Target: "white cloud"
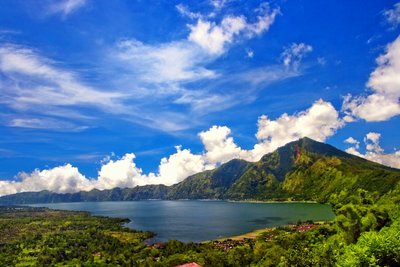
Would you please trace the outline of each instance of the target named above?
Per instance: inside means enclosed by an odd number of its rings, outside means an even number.
[[[180,97],[174,101],[174,103],[181,104],[187,104],[191,106],[192,110],[199,114],[215,111],[223,110],[236,104],[238,102],[234,99],[234,95],[224,95],[212,93],[208,93],[207,91],[194,91],[186,90],[188,91],[183,91]]]
[[[223,8],[228,1],[229,0],[210,0],[210,4],[216,9],[219,9]]]
[[[20,181],[0,181],[0,195],[9,194],[18,192],[48,190],[56,192],[73,192],[95,188],[104,189],[110,189],[116,187],[133,187],[138,185],[155,184],[162,184],[171,185],[179,182],[191,175],[202,171],[211,169],[234,158],[239,158],[251,161],[257,161],[264,155],[289,142],[305,136],[323,141],[330,136],[343,125],[334,107],[328,102],[319,99],[308,110],[292,115],[284,114],[275,120],[270,119],[266,116],[261,116],[258,121],[257,143],[252,150],[244,150],[236,144],[231,136],[231,130],[225,126],[212,126],[209,130],[198,133],[206,151],[196,155],[188,149],[183,149],[178,145],[175,153],[161,160],[157,173],[144,174],[134,161],[135,157],[134,153],[128,153],[119,159],[112,159],[115,155],[108,156],[101,161],[102,166],[96,179],[89,179],[80,173],[77,168],[73,167],[69,164],[51,169],[42,171],[36,170],[30,174],[22,173],[18,175]],[[370,140],[375,140],[373,135],[369,135]]]
[[[225,126],[212,126],[209,130],[198,133],[205,150],[202,154],[194,154],[188,149],[183,149],[178,145],[175,153],[161,160],[157,173],[144,174],[134,161],[135,155],[131,153],[125,154],[122,158],[113,160],[114,154],[105,158],[102,163],[97,179],[88,179],[70,164],[46,170],[36,170],[30,174],[20,173],[17,181],[0,181],[0,195],[10,194],[18,192],[48,190],[56,192],[74,192],[96,188],[101,189],[110,189],[116,187],[131,187],[149,184],[161,184],[170,185],[180,182],[189,176],[202,171],[211,169],[234,158],[239,158],[251,161],[257,161],[264,155],[287,143],[306,136],[319,141],[324,141],[335,133],[345,123],[339,118],[338,113],[330,103],[319,99],[308,109],[293,115],[284,114],[275,120],[271,120],[266,116],[261,116],[258,121],[258,130],[256,136],[259,142],[250,150],[243,149],[235,143],[234,139],[230,136],[231,130]],[[359,151],[359,141],[351,137],[347,138],[344,142],[354,145],[346,150],[349,153],[360,156],[373,161],[400,169],[400,151],[385,155],[379,144],[380,134],[372,132],[367,134],[364,140],[367,152],[363,155]]]
[[[148,175],[154,179],[156,178],[158,182],[163,184],[170,185],[177,183],[185,179],[190,175],[212,168],[212,166],[207,165],[203,159],[202,155],[198,155],[192,154],[189,149],[184,149],[182,150],[180,146],[176,147],[177,152],[171,155],[167,158],[163,158],[160,163],[158,175],[149,174],[151,175]]]
[[[81,8],[85,5],[87,1],[85,0],[59,0],[50,5],[48,11],[51,14],[60,13],[65,16],[66,16],[76,11],[80,8]]]
[[[317,63],[322,66],[325,66],[327,62],[326,58],[322,57],[318,57],[317,59]]]
[[[313,49],[311,45],[308,45],[304,43],[294,43],[290,46],[285,48],[281,55],[283,62],[283,64],[287,67],[292,67],[296,70],[298,68],[301,61],[306,54],[311,52]]]
[[[130,89],[133,98],[140,100],[141,104],[148,104],[150,110],[154,110],[154,106],[158,106],[158,102],[167,100],[171,104],[186,105],[193,115],[208,113],[227,108],[238,103],[232,99],[232,95],[223,94],[204,88],[199,88],[191,89],[188,83],[201,80],[205,82],[217,79],[220,74],[213,70],[204,67],[215,58],[206,53],[190,42],[186,41],[171,42],[158,45],[147,45],[135,40],[123,40],[118,43],[117,47],[111,54],[117,57],[118,63],[116,67],[120,73],[122,71],[127,80],[123,81],[124,84],[130,83]],[[185,116],[174,114],[153,124],[159,126],[163,126],[163,123],[173,123],[173,127],[166,126],[162,129],[181,129],[186,127],[190,127],[193,120],[189,119]],[[157,118],[161,116],[165,116],[169,112],[163,111],[150,116]],[[151,111],[147,112],[143,106],[140,111],[151,115]],[[186,120],[178,121],[180,117],[186,118]]]
[[[213,55],[222,55],[226,50],[228,45],[232,44],[235,40],[236,37],[242,36],[245,38],[250,38],[259,35],[268,30],[275,20],[276,16],[280,13],[278,8],[272,9],[267,5],[261,5],[257,11],[259,14],[255,23],[247,22],[247,18],[242,15],[238,16],[228,15],[223,17],[220,23],[218,23],[201,18],[198,19],[196,24],[189,26],[191,32],[187,40],[194,42],[204,50]]]
[[[214,166],[206,164],[202,156],[203,155],[193,155],[189,149],[182,149],[177,145],[175,153],[161,159],[157,173],[143,174],[142,170],[136,166],[134,162],[135,156],[133,153],[126,153],[121,159],[104,162],[99,172],[97,180],[91,180],[94,187],[102,189],[108,189],[118,187],[122,188],[140,186],[150,184],[161,184],[170,185],[175,184],[183,180],[193,174],[212,168]]]
[[[101,190],[106,189],[111,189],[116,187],[125,188],[130,188],[150,184],[160,184],[171,185],[181,181],[190,175],[212,168],[213,166],[205,164],[201,155],[193,155],[190,150],[177,147],[177,152],[161,160],[158,172],[157,174],[151,173],[147,175],[143,174],[141,169],[137,167],[134,161],[135,157],[134,153],[127,153],[121,159],[113,160],[107,158],[108,162],[103,162],[100,170],[97,179],[89,179],[82,175],[77,168],[68,164],[46,170],[36,170],[29,174],[25,173],[19,173],[16,181],[0,181],[0,196],[22,192],[47,190],[59,193],[69,193],[81,191],[87,191],[96,188]]]
[[[379,142],[379,138],[380,140],[381,134],[379,133],[373,132],[369,132],[364,139],[364,142],[370,141],[376,144],[380,143]]]
[[[190,80],[203,79],[214,76],[214,72],[196,65],[200,61],[205,64],[195,50],[191,51],[183,45],[161,45],[158,49],[135,42],[126,41],[121,43],[118,51],[121,58],[125,59],[120,62],[115,71],[120,73],[119,77],[124,77],[120,69],[127,68],[140,72],[122,85],[116,82],[115,86],[116,90],[99,88],[88,85],[81,81],[76,73],[63,68],[57,63],[43,56],[35,50],[25,47],[10,44],[0,46],[0,72],[2,76],[0,87],[2,95],[0,102],[16,111],[14,118],[5,118],[5,124],[12,127],[21,127],[56,130],[66,126],[64,130],[84,129],[87,125],[82,126],[81,123],[91,123],[95,117],[85,115],[85,112],[93,114],[92,109],[115,115],[124,115],[124,119],[150,127],[166,131],[174,131],[187,128],[189,124],[183,115],[166,110],[154,113],[154,104],[149,111],[137,106],[144,101],[131,101],[150,96],[152,100],[158,97],[168,97],[175,95],[181,96],[189,92],[174,83],[177,81],[186,82]],[[126,84],[139,84],[147,87],[140,92],[140,88],[131,92]],[[131,100],[128,105],[126,100]]]
[[[383,150],[380,146],[379,141],[381,134],[375,132],[371,132],[367,134],[364,139],[364,143],[366,144],[366,149],[371,152],[375,153],[380,154],[384,151]]]
[[[149,102],[152,110],[158,101],[167,99],[170,103],[188,106],[192,116],[201,116],[205,114],[226,109],[238,104],[244,103],[246,99],[251,102],[257,93],[250,88],[263,87],[268,83],[299,75],[298,71],[285,69],[281,66],[271,66],[237,74],[231,72],[229,77],[205,66],[217,59],[219,54],[210,54],[207,50],[199,49],[197,45],[192,42],[185,40],[154,45],[149,45],[133,39],[120,41],[117,45],[109,54],[113,57],[112,62],[117,65],[115,67],[123,77],[127,77],[122,84],[130,84],[131,94],[143,103]],[[242,27],[249,26],[245,22],[243,16],[235,17],[228,16],[223,19],[222,26],[216,26],[211,31],[220,36],[222,41],[228,35],[233,38],[233,33],[239,32]],[[204,45],[211,45],[210,50],[217,51],[223,49],[220,42],[206,41]],[[235,82],[238,87],[246,86],[246,92],[253,96],[244,96],[242,91],[239,95],[238,90],[230,89]],[[204,85],[200,88],[191,88],[191,82],[202,80]],[[182,122],[187,126],[196,120]],[[175,121],[174,116],[162,121]],[[165,111],[157,112],[156,116],[163,115]],[[183,129],[177,125],[172,129]],[[211,27],[212,22],[204,22]],[[141,111],[146,113],[142,106]],[[200,24],[204,21],[199,19]],[[115,56],[118,62],[114,61]],[[225,88],[222,93],[221,88]]]
[[[235,144],[233,138],[229,136],[231,131],[228,127],[224,126],[217,126],[213,125],[209,130],[199,133],[200,138],[205,148],[206,152],[203,156],[207,162],[214,165],[218,163],[223,163],[235,158],[241,158],[243,153],[242,149]]]
[[[191,12],[188,7],[182,4],[177,4],[176,7],[179,13],[183,16],[187,17],[191,19],[198,19],[202,17],[203,17],[203,15],[199,13]]]
[[[284,114],[276,120],[272,120],[265,116],[261,116],[258,121],[258,131],[256,136],[259,141],[255,146],[252,153],[255,161],[256,160],[266,153],[271,152],[278,147],[295,140],[304,137],[308,137],[320,141],[324,141],[335,133],[340,128],[345,124],[339,117],[338,113],[331,103],[323,101],[321,98],[313,104],[310,108],[297,114],[292,115]]]
[[[204,162],[208,164],[217,165],[228,161],[235,158],[244,159],[250,161],[257,161],[265,154],[273,151],[279,147],[303,137],[309,137],[319,141],[324,141],[335,133],[337,129],[341,128],[345,123],[339,118],[339,114],[331,104],[322,100],[318,100],[308,109],[297,114],[292,115],[284,114],[275,120],[271,120],[266,116],[261,116],[258,121],[258,130],[256,136],[259,142],[250,150],[245,150],[238,146],[230,136],[231,130],[225,126],[213,126],[208,130],[199,134],[206,151],[203,155]]]
[[[1,87],[3,97],[0,102],[20,111],[26,111],[33,110],[47,114],[58,113],[59,116],[62,112],[56,111],[63,111],[63,107],[69,107],[79,105],[87,105],[102,109],[120,110],[123,107],[118,102],[123,95],[119,93],[102,91],[83,84],[77,79],[75,74],[57,67],[55,63],[37,53],[30,49],[13,45],[0,46],[0,72],[5,76],[4,83]],[[28,120],[20,118],[13,123],[21,125],[20,121],[27,124]],[[41,125],[37,118],[36,121],[30,121],[29,126]],[[72,113],[68,113],[67,118]]]
[[[3,97],[0,102],[13,110],[14,115],[2,120],[2,124],[15,127],[23,127],[43,129],[47,125],[47,129],[57,130],[65,125],[67,129],[73,130],[93,126],[96,122],[98,111],[116,116],[121,119],[155,129],[173,133],[204,123],[204,115],[255,100],[253,88],[266,85],[254,82],[260,80],[274,81],[293,76],[287,73],[259,76],[255,79],[251,79],[251,89],[247,90],[248,96],[239,93],[238,87],[242,87],[247,80],[240,80],[240,75],[235,75],[239,78],[234,81],[228,78],[236,74],[225,75],[222,70],[211,69],[212,63],[238,39],[247,39],[266,31],[273,22],[279,12],[278,8],[272,9],[266,4],[262,4],[255,12],[255,19],[249,19],[241,15],[222,15],[217,18],[192,12],[183,4],[176,6],[178,12],[195,20],[187,37],[174,41],[156,44],[146,44],[134,39],[121,40],[109,49],[105,48],[102,54],[107,56],[99,58],[94,76],[101,77],[95,86],[93,80],[81,78],[88,75],[78,75],[79,71],[71,71],[65,66],[48,58],[34,49],[10,44],[0,46],[0,73],[5,78],[0,81],[0,88]],[[59,1],[54,3],[53,10],[65,15],[70,14],[84,5],[87,1]],[[197,41],[202,42],[201,25],[206,27],[204,34],[207,40],[203,42],[204,49],[199,49],[199,43],[189,40],[196,37],[195,31],[200,31]],[[223,7],[226,1],[213,1],[213,7]]]
[[[126,153],[121,159],[117,160],[110,160],[102,166],[98,174],[98,179],[96,185],[97,188],[102,189],[107,189],[117,187],[125,188],[128,187],[133,187],[137,185],[141,185],[143,180],[142,175],[142,170],[136,167],[136,165],[133,160],[134,160],[135,156],[133,153]]]
[[[235,35],[237,35],[245,28],[246,24],[245,18],[242,16],[236,17],[230,16],[223,19],[220,25],[216,25],[215,23],[201,19],[198,20],[196,25],[189,25],[191,32],[188,39],[193,42],[197,44],[206,51],[212,54],[222,54],[225,50],[226,45],[232,43]]]
[[[248,89],[251,86],[256,88],[260,87],[264,87],[269,84],[274,82],[283,80],[299,76],[301,73],[297,70],[285,68],[280,65],[273,65],[273,66],[254,68],[248,71],[243,72],[238,74],[231,73],[230,78],[244,83]]]
[[[211,60],[209,57],[185,41],[166,43],[158,45],[147,45],[133,39],[120,41],[117,46],[116,54],[118,59],[129,65],[124,66],[129,69],[134,73],[130,73],[147,82],[163,83],[168,82],[184,82],[215,77],[215,72],[202,66]]]
[[[383,13],[386,18],[387,22],[391,24],[394,27],[398,26],[400,23],[400,3],[395,3],[393,9],[391,9],[385,10]]]
[[[351,95],[347,95],[344,99],[342,110],[345,112],[349,121],[353,120],[358,117],[368,121],[384,121],[400,114],[400,41],[400,35],[396,40],[388,45],[386,49],[386,53],[377,58],[378,67],[371,73],[367,86],[372,89],[372,94],[365,96],[360,96],[352,97]]]
[[[1,196],[18,193],[19,192],[23,192],[22,190],[18,190],[16,183],[17,182],[5,181],[0,181],[0,196]],[[27,190],[29,190],[28,188]]]
[[[355,140],[354,138],[350,137],[352,142],[348,142],[349,138],[344,141],[347,143],[353,144],[354,146],[347,148],[346,152],[366,159],[372,161],[391,167],[400,169],[400,151],[396,151],[392,153],[386,153],[386,155],[380,145],[380,141],[381,133],[371,132],[365,136],[364,140],[366,152],[363,155],[359,150],[359,141]]]
[[[259,35],[266,31],[268,31],[271,25],[274,23],[276,16],[280,14],[280,10],[278,7],[273,9],[271,9],[270,5],[268,2],[264,2],[259,5],[259,7],[255,9],[255,11],[257,15],[257,20],[256,22],[247,24],[247,32],[245,33],[248,37],[252,37],[255,35]]]
[[[348,138],[343,142],[354,145],[357,150],[359,147],[360,142],[352,137],[350,137]]]
[[[83,190],[89,190],[93,188],[90,181],[79,172],[77,168],[70,165],[71,164],[65,164],[67,165],[57,167],[47,170],[41,170],[43,171],[36,170],[29,174],[25,173],[19,173],[18,176],[19,181],[0,181],[0,194],[2,195],[28,191],[35,191],[48,190],[61,193],[72,192]]]
[[[249,58],[253,58],[254,56],[254,51],[250,49],[246,49],[246,56]]]
[[[39,129],[49,129],[57,131],[82,131],[86,129],[88,129],[88,127],[84,126],[79,126],[70,122],[62,121],[50,118],[13,118],[15,119],[11,119],[8,125],[10,127],[26,128]]]
[[[164,131],[175,131],[185,129],[189,125],[184,115],[166,110],[162,112],[152,112],[138,106],[139,102],[132,102],[134,100],[150,96],[152,100],[157,96],[163,95],[164,87],[159,90],[154,89],[153,91],[144,90],[142,96],[123,87],[116,86],[117,90],[106,90],[88,85],[81,81],[76,73],[62,68],[55,62],[28,48],[14,45],[2,45],[0,49],[0,71],[2,78],[0,85],[2,96],[0,102],[16,111],[13,116],[3,117],[4,124],[13,127],[20,127],[41,129],[77,131],[85,129],[89,126],[81,124],[92,123],[95,118],[92,114],[88,117],[87,113],[95,114],[99,111],[114,115],[124,115],[122,119]],[[159,68],[153,68],[152,77],[160,77],[164,82],[179,72],[179,67],[171,65],[172,58],[168,56],[175,53],[166,48],[166,55],[159,55],[159,62],[165,62],[165,71],[169,69],[170,73],[163,74],[158,72]],[[187,92],[176,86],[176,92],[165,92],[164,95],[179,94]],[[130,56],[140,56],[140,52],[145,53],[146,46]],[[183,75],[192,75],[190,71],[183,70]],[[143,75],[143,79],[150,79],[150,76]],[[197,75],[196,70],[192,70],[193,75]],[[122,65],[128,65],[125,60]],[[204,78],[205,74],[199,74]],[[150,110],[154,110],[153,104]],[[157,67],[161,65],[154,63]],[[175,87],[168,87],[169,90]],[[127,100],[131,100],[128,104]]]

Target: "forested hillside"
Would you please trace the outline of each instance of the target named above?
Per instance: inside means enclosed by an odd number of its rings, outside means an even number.
[[[213,241],[202,243],[183,243],[175,240],[148,246],[142,242],[147,238],[152,237],[151,233],[134,231],[120,226],[126,220],[113,218],[93,217],[84,212],[56,211],[40,208],[5,207],[0,209],[0,262],[5,266],[158,266],[172,267],[194,261],[204,267],[283,266],[400,266],[400,187],[398,186],[382,196],[378,192],[370,193],[361,189],[350,195],[346,193],[332,194],[329,200],[337,216],[334,222],[323,224],[315,224],[308,222],[260,231],[256,237],[249,239]]]
[[[0,203],[7,204],[49,203],[58,202],[97,201],[115,201],[153,199],[220,199],[243,200],[312,200],[326,203],[331,195],[340,193],[350,195],[361,189],[371,192],[378,192],[381,196],[394,188],[400,182],[400,171],[351,155],[326,144],[318,142],[308,138],[303,138],[297,141],[289,143],[273,152],[262,157],[260,161],[253,163],[235,159],[228,162],[213,170],[199,173],[191,176],[179,183],[169,187],[162,185],[150,185],[132,188],[117,188],[110,190],[82,192],[66,194],[58,194],[46,191],[38,192],[29,192],[0,197]]]

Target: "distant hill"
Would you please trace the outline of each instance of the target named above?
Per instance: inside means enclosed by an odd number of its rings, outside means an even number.
[[[140,200],[149,199],[220,199],[243,200],[281,200],[285,199],[300,200],[313,200],[325,203],[333,193],[351,195],[359,188],[382,195],[394,188],[400,182],[400,170],[387,167],[344,152],[332,146],[306,138],[302,138],[279,148],[274,152],[264,155],[259,162],[252,163],[236,159],[230,161],[213,170],[201,172],[191,176],[179,183],[168,187],[163,185],[150,185],[132,188],[116,188],[109,190],[92,190],[88,192],[82,192],[66,194],[60,194],[47,191],[21,193],[0,197],[0,204],[18,204],[41,203],[96,201]]]

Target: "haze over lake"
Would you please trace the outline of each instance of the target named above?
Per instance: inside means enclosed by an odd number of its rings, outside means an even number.
[[[31,206],[41,206],[55,209],[88,211],[95,215],[128,218],[132,221],[125,226],[138,230],[145,230],[157,233],[155,241],[163,241],[174,239],[186,242],[197,242],[242,234],[257,229],[294,223],[300,220],[334,220],[334,215],[329,205],[309,203],[251,203],[216,201],[182,201],[134,201],[112,202],[86,202],[43,204],[37,204]]]

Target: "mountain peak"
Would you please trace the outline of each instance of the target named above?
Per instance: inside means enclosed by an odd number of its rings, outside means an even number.
[[[326,156],[336,156],[340,157],[349,158],[353,156],[349,154],[330,145],[322,142],[317,141],[308,137],[303,137],[295,141],[288,143],[285,145],[277,149],[278,151],[281,150],[285,150],[289,149],[293,152],[297,152],[297,154],[299,150],[311,152],[312,153],[321,155]],[[287,148],[285,149],[282,148]]]
[[[132,188],[84,192],[80,192],[72,194],[58,194],[45,191],[36,193],[32,192],[5,196],[0,198],[0,204],[18,204],[60,202],[129,200],[152,199],[256,199],[260,200],[290,198],[325,201],[334,193],[336,194],[344,190],[351,191],[358,188],[373,192],[377,191],[382,195],[400,184],[400,170],[390,168],[347,153],[327,144],[319,142],[307,137],[304,137],[278,148],[274,152],[264,155],[259,162],[248,162],[238,159],[234,159],[214,169],[195,174],[181,182],[172,186],[150,185]]]

